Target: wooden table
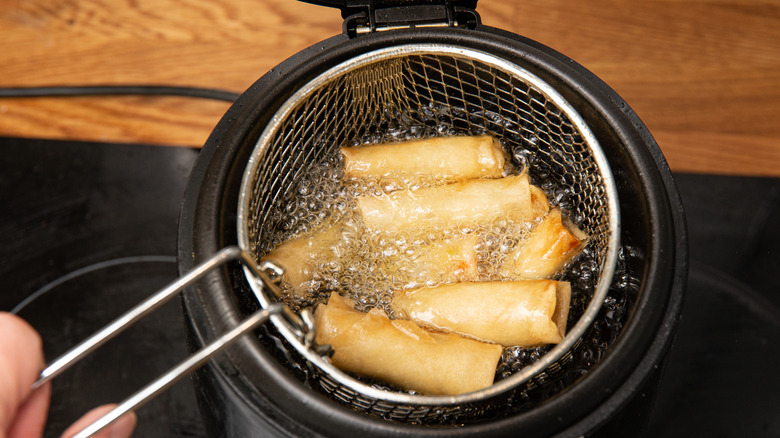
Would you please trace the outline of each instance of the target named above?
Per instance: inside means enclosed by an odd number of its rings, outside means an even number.
[[[484,23],[532,38],[573,58],[607,82],[632,106],[655,136],[674,171],[771,176],[780,176],[780,4],[776,1],[746,0],[647,0],[643,1],[479,0],[478,9]],[[339,11],[290,0],[5,0],[0,3],[0,87],[76,84],[159,84],[219,88],[241,92],[273,66],[306,47],[342,31]],[[0,99],[0,136],[8,136],[201,146],[229,104],[184,97],[121,97]]]

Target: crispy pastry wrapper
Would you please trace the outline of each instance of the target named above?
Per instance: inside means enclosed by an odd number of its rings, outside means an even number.
[[[508,281],[457,283],[408,291],[397,292],[391,305],[394,311],[399,312],[409,319],[426,328],[465,335],[481,340],[509,346],[531,347],[560,342],[565,335],[571,292],[569,283],[549,280],[527,280],[523,281]]]
[[[479,277],[477,254],[476,250],[478,239],[477,234],[466,234],[445,239],[438,239],[416,248],[411,254],[403,254],[386,257],[383,264],[385,274],[402,282],[407,287],[418,287],[430,281],[443,282],[476,281]],[[332,261],[338,260],[339,256],[336,251],[343,229],[337,225],[331,228],[323,227],[313,233],[297,237],[283,242],[262,258],[274,262],[285,269],[283,278],[292,293],[299,298],[311,298],[310,282],[318,265]]]
[[[288,285],[292,293],[300,298],[307,294],[307,282],[312,281],[315,267],[324,260],[331,260],[335,258],[333,249],[341,237],[341,226],[334,225],[322,227],[311,233],[296,237],[283,242],[265,255],[262,259],[274,262],[284,269],[283,279]]]
[[[414,258],[413,262],[416,266],[417,281],[422,282],[436,274],[443,276],[445,281],[449,282],[470,281],[475,281],[479,278],[477,254],[478,237],[474,233],[466,235],[455,237],[426,246],[425,251]]]
[[[463,234],[444,239],[439,239],[418,247],[410,253],[403,254],[386,259],[389,266],[388,272],[396,278],[401,279],[404,288],[415,288],[431,283],[447,283],[467,281],[478,281],[479,275],[477,253],[478,237],[475,233]]]
[[[536,225],[525,240],[509,253],[499,272],[507,278],[520,279],[537,279],[550,278],[564,267],[566,263],[580,253],[586,242],[588,236],[572,224],[563,220],[560,209],[552,209],[544,219]]]
[[[439,137],[401,142],[341,148],[341,152],[346,176],[350,178],[368,178],[399,177],[411,183],[421,178],[428,178],[435,181],[452,182],[468,179],[487,178],[498,178],[502,176],[506,158],[505,153],[498,140],[490,136],[454,136],[450,137]]]
[[[545,215],[549,209],[549,204],[545,195],[538,187],[531,185],[527,173],[496,179],[472,180],[440,186],[424,188],[412,191],[404,190],[391,193],[387,195],[359,197],[356,201],[364,222],[369,230],[389,232],[411,231],[423,229],[440,229],[488,224],[499,217],[521,221],[532,221]]]
[[[479,390],[492,385],[497,365],[502,353],[502,346],[477,341],[452,334],[430,332],[408,320],[390,320],[382,310],[374,309],[367,313],[355,311],[351,302],[334,292],[326,305],[320,304],[315,311],[316,341],[320,345],[329,344],[335,350],[331,360],[334,365],[344,371],[379,379],[408,390],[413,390],[426,395],[455,395]]]

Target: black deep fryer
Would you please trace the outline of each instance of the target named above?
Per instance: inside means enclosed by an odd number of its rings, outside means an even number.
[[[613,90],[574,61],[536,42],[481,24],[474,1],[351,1],[319,3],[340,8],[345,19],[343,33],[301,51],[260,78],[230,108],[207,141],[192,172],[180,218],[179,259],[181,273],[188,272],[227,247],[239,245],[257,260],[263,253],[265,235],[275,228],[272,210],[289,201],[310,167],[325,161],[330,151],[342,145],[395,139],[398,134],[420,138],[438,133],[473,134],[489,133],[498,137],[518,161],[530,163],[534,179],[558,175],[556,185],[581,187],[597,171],[570,156],[588,155],[583,162],[600,162],[589,156],[591,137],[604,159],[603,180],[613,180],[618,218],[619,245],[597,270],[606,281],[603,294],[586,297],[594,318],[548,361],[546,349],[511,358],[510,368],[535,371],[498,391],[448,401],[397,395],[370,384],[345,384],[296,342],[289,324],[280,319],[260,328],[256,337],[245,337],[194,375],[208,430],[217,435],[247,436],[258,430],[272,430],[277,436],[336,435],[448,436],[482,433],[498,435],[587,434],[617,414],[633,416],[621,410],[654,374],[668,349],[679,314],[687,272],[687,241],[683,209],[670,172],[655,141],[633,111]],[[273,293],[264,298],[257,281],[245,271],[246,264],[228,263],[183,294],[190,344],[195,351],[273,301]],[[572,201],[578,212],[593,208],[589,199]],[[608,199],[609,188],[590,198]],[[576,153],[558,153],[584,143]],[[586,267],[577,267],[571,275],[582,275]],[[525,73],[534,80],[516,82]],[[366,112],[361,102],[378,110]]]

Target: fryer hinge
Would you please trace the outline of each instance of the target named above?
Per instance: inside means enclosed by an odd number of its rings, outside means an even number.
[[[381,31],[400,29],[431,27],[451,27],[474,28],[480,23],[480,17],[475,10],[477,0],[300,0],[309,3],[341,9],[344,20],[343,28],[345,33],[351,37]]]

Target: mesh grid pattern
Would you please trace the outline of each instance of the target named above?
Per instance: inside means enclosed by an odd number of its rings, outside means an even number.
[[[571,212],[576,222],[592,236],[596,248],[607,248],[606,196],[599,171],[587,144],[563,112],[539,91],[505,72],[473,60],[456,58],[451,56],[415,55],[377,62],[338,78],[316,90],[288,115],[268,146],[268,151],[257,171],[250,202],[248,222],[250,250],[256,255],[271,212],[294,186],[294,182],[311,166],[333,153],[334,148],[364,142],[367,137],[377,141],[390,141],[392,133],[404,130],[413,133],[435,124],[441,132],[467,135],[490,134],[498,137],[508,151],[532,158],[534,169],[544,169],[545,177],[552,175],[560,186],[570,188],[576,210]]]
[[[594,159],[591,147],[567,113],[535,86],[497,66],[462,54],[442,53],[404,53],[367,62],[333,76],[302,93],[297,101],[287,106],[278,123],[261,137],[256,167],[248,169],[252,174],[247,203],[246,227],[248,249],[259,258],[268,243],[264,241],[274,228],[270,214],[295,188],[295,182],[313,166],[322,162],[341,146],[395,140],[399,131],[413,139],[431,131],[445,134],[476,135],[489,134],[498,138],[517,164],[529,165],[531,176],[540,175],[567,189],[572,197],[568,214],[590,237],[589,244],[601,265],[609,246],[610,225],[607,210],[608,199],[601,171]],[[316,379],[325,393],[357,410],[404,422],[427,422],[483,414],[486,405],[466,403],[443,406],[400,404],[368,396],[343,385],[326,371],[321,371]],[[522,386],[534,385],[534,380],[544,380],[546,375],[542,373]],[[560,365],[554,362],[547,372],[555,373]]]

